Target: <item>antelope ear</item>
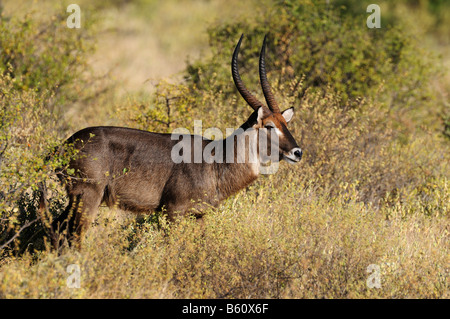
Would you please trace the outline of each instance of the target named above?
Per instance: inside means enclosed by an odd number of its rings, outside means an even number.
[[[258,108],[257,113],[257,123],[260,124],[261,124],[264,118],[268,117],[271,113],[271,111],[267,108],[264,106],[262,106]]]
[[[282,115],[286,121],[286,123],[289,123],[291,120],[294,114],[294,108],[292,107],[288,109],[287,109],[282,112]]]

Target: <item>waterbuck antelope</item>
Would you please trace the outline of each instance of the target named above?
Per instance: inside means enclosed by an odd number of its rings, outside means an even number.
[[[122,127],[91,127],[78,131],[67,140],[65,144],[72,144],[79,152],[66,169],[59,170],[57,174],[65,186],[69,197],[69,204],[64,213],[52,223],[54,233],[63,232],[79,239],[98,210],[103,201],[110,207],[115,205],[124,210],[140,213],[162,210],[173,220],[176,216],[189,213],[200,214],[204,205],[217,206],[219,202],[253,182],[261,172],[262,164],[268,160],[267,154],[271,152],[270,160],[277,162],[284,159],[290,163],[298,162],[302,156],[302,152],[286,126],[294,114],[293,107],[281,112],[276,102],[267,79],[265,67],[265,57],[266,37],[260,53],[259,67],[260,80],[267,107],[251,94],[244,85],[239,75],[237,59],[243,36],[241,36],[232,56],[232,76],[238,91],[254,111],[242,126],[228,137],[222,140],[210,140],[194,135],[184,135],[182,143],[189,144],[196,151],[194,140],[200,140],[200,153],[214,145],[215,161],[203,157],[200,162],[194,160],[195,154],[191,154],[187,161],[175,161],[173,149],[182,142],[174,140],[172,134],[163,134]],[[260,150],[261,143],[269,146],[270,150],[263,155]],[[45,209],[45,201],[41,201],[41,209]],[[245,134],[246,138],[240,138]]]

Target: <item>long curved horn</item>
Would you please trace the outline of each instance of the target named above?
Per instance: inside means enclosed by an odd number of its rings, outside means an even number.
[[[231,67],[232,69],[232,76],[236,87],[241,95],[250,106],[255,110],[262,106],[264,106],[262,102],[261,102],[250,93],[243,83],[238,70],[238,64],[237,59],[239,52],[240,46],[244,35],[242,34],[236,47],[233,54]]]
[[[280,113],[280,110],[277,103],[276,104],[275,98],[271,90],[270,85],[268,82],[266,73],[265,64],[265,51],[267,35],[264,38],[263,45],[260,54],[259,66],[260,80],[263,92],[268,106],[273,113]]]

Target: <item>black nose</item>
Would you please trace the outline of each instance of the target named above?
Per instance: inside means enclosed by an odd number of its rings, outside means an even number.
[[[300,150],[296,150],[294,153],[295,156],[299,158],[299,161],[302,157],[302,151]]]

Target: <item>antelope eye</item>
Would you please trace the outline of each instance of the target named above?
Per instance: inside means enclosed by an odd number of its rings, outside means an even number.
[[[271,122],[269,122],[265,124],[264,127],[268,129],[273,128],[275,128],[275,125]]]

